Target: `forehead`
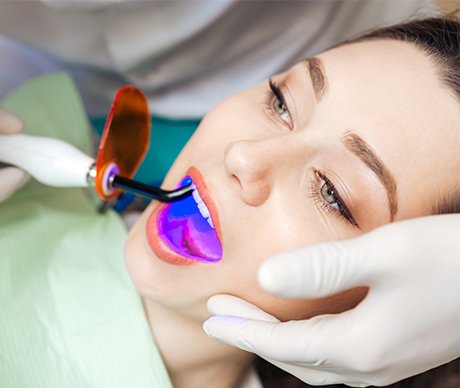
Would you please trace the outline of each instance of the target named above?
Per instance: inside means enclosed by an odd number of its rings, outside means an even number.
[[[374,40],[342,46],[319,55],[323,60],[326,73],[335,99],[345,99],[353,103],[359,104],[362,109],[368,108],[376,119],[394,120],[400,123],[406,121],[412,123],[414,118],[427,121],[439,118],[433,108],[443,108],[451,104],[455,101],[441,82],[436,67],[430,58],[422,51],[412,44],[390,40]]]
[[[398,216],[409,216],[426,213],[432,205],[433,199],[440,189],[440,182],[443,183],[441,192],[455,188],[455,184],[446,172],[454,166],[460,167],[459,157],[455,150],[460,143],[460,114],[459,103],[447,87],[441,83],[436,66],[424,52],[412,44],[390,40],[375,40],[341,46],[320,55],[328,81],[329,92],[324,101],[324,107],[332,110],[338,125],[345,130],[353,129],[364,136],[396,177],[398,186],[400,209],[409,212]],[[408,198],[414,195],[420,199],[418,209],[414,208]]]

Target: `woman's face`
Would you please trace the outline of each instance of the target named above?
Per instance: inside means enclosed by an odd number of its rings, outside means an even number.
[[[172,251],[158,233],[158,218],[166,206],[153,201],[129,234],[125,254],[128,269],[142,296],[181,314],[201,321],[207,319],[206,302],[211,295],[224,292],[241,297],[283,320],[298,319],[324,313],[334,313],[353,307],[366,293],[362,288],[314,301],[283,300],[269,295],[257,285],[256,270],[267,257],[283,251],[319,242],[353,237],[393,221],[428,214],[443,194],[454,192],[458,179],[453,172],[460,170],[460,161],[452,144],[460,144],[460,111],[457,100],[439,81],[435,67],[423,53],[410,44],[393,41],[369,41],[339,47],[298,64],[286,72],[273,77],[270,88],[268,81],[225,100],[207,115],[170,170],[164,183],[165,188],[175,188],[185,176],[190,175],[209,210],[223,248],[222,259],[215,263],[185,260]]]

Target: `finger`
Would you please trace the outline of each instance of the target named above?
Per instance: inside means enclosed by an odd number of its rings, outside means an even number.
[[[271,321],[272,322],[279,322],[276,318],[265,312],[259,308],[242,299],[229,295],[215,295],[209,299],[207,305],[208,311],[214,315],[238,316],[250,319]]]
[[[0,169],[0,202],[5,200],[9,197],[28,180],[28,175],[23,171],[17,168],[13,167],[7,167]]]
[[[220,316],[214,317],[205,322],[204,329],[209,336],[229,345],[257,354],[278,367],[296,376],[305,382],[314,385],[324,385],[344,382],[351,386],[362,387],[370,385],[360,381],[353,375],[348,376],[346,372],[348,369],[340,359],[348,357],[347,349],[351,349],[354,345],[353,341],[343,340],[343,332],[351,331],[350,320],[347,312],[337,316],[333,315],[314,318],[308,321],[296,321],[281,323],[247,319],[233,316]]]
[[[375,236],[365,235],[352,240],[320,244],[292,251],[272,257],[261,266],[258,273],[258,280],[261,286],[267,291],[284,297],[299,298],[316,298],[325,296],[358,286],[371,285],[373,280],[373,275],[378,273],[378,261],[375,257],[376,250],[374,242]]]
[[[318,368],[331,365],[331,359],[329,355],[333,353],[337,344],[337,338],[341,338],[342,331],[347,328],[344,318],[337,316],[326,316],[316,317],[306,321],[293,321],[281,323],[262,320],[256,320],[233,316],[218,316],[208,319],[204,325],[205,332],[211,337],[225,343],[259,355],[264,358],[272,359],[285,363],[295,363]]]
[[[23,122],[18,118],[17,117],[1,108],[0,109],[0,133],[9,134],[17,133],[21,131],[23,127]]]

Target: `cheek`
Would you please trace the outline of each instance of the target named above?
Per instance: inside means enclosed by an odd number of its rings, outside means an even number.
[[[257,272],[260,266],[268,257],[297,247],[301,247],[324,240],[312,230],[308,233],[298,233],[299,227],[277,229],[272,225],[281,225],[282,223],[258,221],[251,230],[247,230],[231,239],[239,242],[228,247],[226,261],[232,264],[226,270],[228,280],[225,287],[221,287],[220,292],[230,294],[246,300],[282,321],[304,319],[323,314],[336,314],[353,308],[364,298],[367,292],[367,288],[358,288],[350,290],[328,297],[315,300],[292,300],[279,298],[267,293],[257,283]]]
[[[259,106],[260,105],[257,98],[258,94],[257,90],[249,90],[228,98],[212,109],[203,119],[199,127],[190,141],[194,149],[198,149],[202,150],[207,154],[212,148],[216,147],[223,151],[226,145],[230,142],[244,139],[255,135],[264,127]]]
[[[260,238],[252,241],[247,240],[244,245],[238,244],[237,249],[227,258],[231,265],[226,271],[228,281],[222,281],[219,292],[233,295],[246,300],[282,321],[305,319],[324,314],[336,314],[353,308],[364,298],[367,292],[367,288],[358,288],[350,290],[328,297],[315,300],[293,300],[276,297],[264,291],[257,282],[257,272],[260,266],[269,256],[291,249],[295,246],[304,246],[303,242],[299,241],[289,243],[281,239],[276,241],[273,237],[269,240]],[[263,244],[257,244],[256,241],[263,241]]]

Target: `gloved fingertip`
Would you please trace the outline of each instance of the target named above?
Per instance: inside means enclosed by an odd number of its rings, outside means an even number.
[[[229,301],[233,299],[233,297],[229,295],[223,294],[218,294],[210,297],[207,302],[207,306],[208,312],[214,315],[222,315],[222,312],[220,312],[226,305]]]
[[[208,336],[213,337],[213,335],[212,335],[215,324],[216,324],[215,321],[217,317],[211,317],[203,323],[203,329]]]
[[[257,275],[258,280],[259,284],[262,288],[268,292],[278,294],[284,290],[282,286],[283,282],[282,276],[283,272],[280,267],[276,257],[268,260],[259,268]]]
[[[228,343],[228,341],[225,341],[226,337],[228,336],[238,328],[242,323],[246,321],[244,318],[233,316],[215,316],[210,318],[203,323],[203,329],[208,336],[221,342]]]
[[[216,301],[216,296],[213,296],[209,298],[207,302],[207,309],[209,313],[214,314],[215,314],[214,306]]]

